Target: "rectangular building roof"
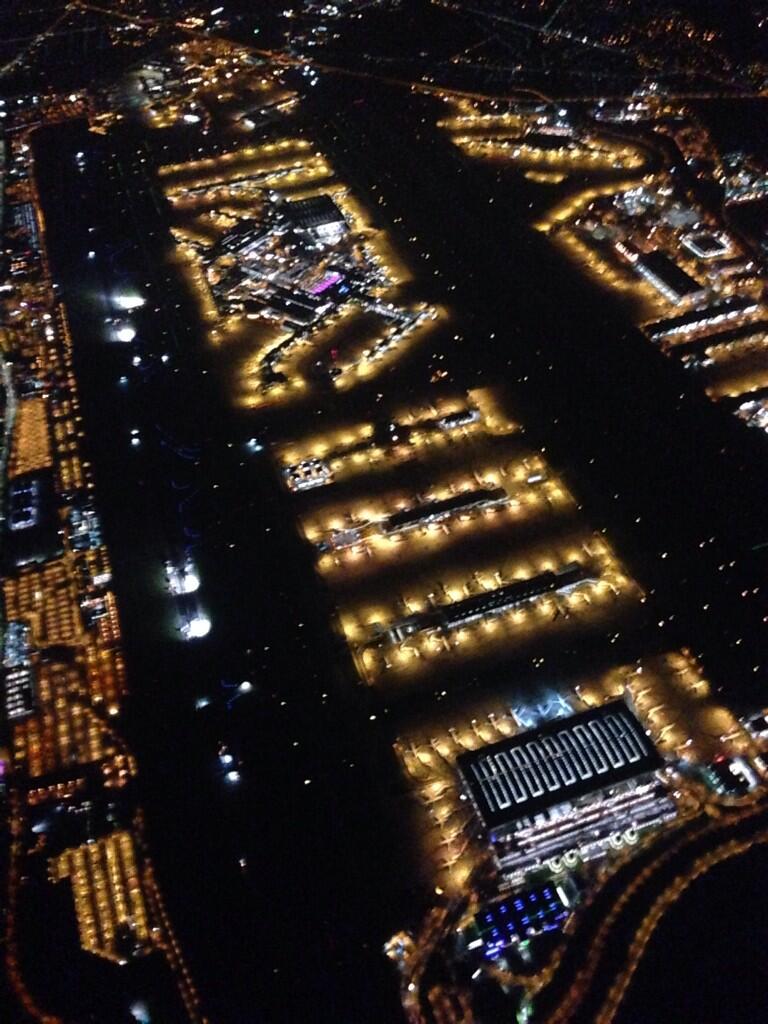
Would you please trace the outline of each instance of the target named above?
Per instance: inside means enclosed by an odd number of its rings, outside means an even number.
[[[340,225],[347,224],[343,214],[330,195],[322,194],[286,202],[286,208],[288,215],[295,226],[306,229],[311,229],[336,224]]]
[[[699,355],[703,353],[709,348],[720,345],[745,340],[768,333],[768,320],[754,320],[738,327],[716,332],[709,332],[692,340],[670,345],[666,349],[673,354],[683,356],[689,354]]]
[[[575,715],[550,721],[543,725],[492,745],[460,755],[457,765],[485,826],[492,829],[651,771],[664,763],[640,723],[623,700],[617,700]]]
[[[654,250],[641,256],[637,265],[641,268],[645,268],[646,273],[661,284],[662,289],[670,293],[678,302],[682,297],[694,294],[700,291],[702,286],[690,275],[664,252],[660,250]]]
[[[756,300],[749,296],[738,296],[711,305],[703,309],[691,310],[678,316],[665,319],[644,325],[644,331],[652,338],[672,333],[676,330],[687,326],[719,321],[740,314],[745,314],[759,308]]]
[[[475,488],[477,489],[456,493],[447,498],[428,501],[420,505],[394,513],[385,521],[384,528],[393,531],[411,526],[434,517],[438,517],[469,509],[479,504],[501,502],[507,500],[508,496],[504,488]]]
[[[564,590],[591,579],[595,578],[593,572],[578,562],[573,562],[557,571],[548,570],[528,579],[517,580],[496,589],[484,593],[473,595],[436,610],[447,626],[457,625],[478,615],[505,609],[523,601],[532,599],[548,593]]]

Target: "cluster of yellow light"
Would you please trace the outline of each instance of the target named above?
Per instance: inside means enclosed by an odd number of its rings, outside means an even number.
[[[53,407],[53,423],[55,448],[59,456],[77,456],[79,449],[79,438],[81,434],[78,430],[75,420],[75,412],[70,402],[65,403],[55,403]]]
[[[175,225],[171,230],[173,236],[177,243],[186,246],[193,255],[196,247],[210,247],[219,239],[223,225],[223,218],[204,213],[196,212],[194,224]]]
[[[306,198],[316,194],[321,182],[326,188],[333,181],[334,173],[330,165],[325,158],[314,153],[311,157],[299,161],[284,169],[278,169],[270,174],[264,174],[258,179],[263,188],[278,190],[284,195],[296,200]]]
[[[129,753],[124,751],[115,753],[100,764],[101,773],[104,786],[108,788],[120,788],[126,785],[137,773],[137,766],[135,758]]]
[[[58,803],[72,799],[77,794],[85,790],[86,784],[85,777],[81,777],[63,782],[54,782],[47,785],[41,785],[33,786],[27,790],[26,799],[30,806],[36,806],[50,801]]]
[[[259,145],[243,147],[238,150],[195,161],[161,167],[158,173],[161,178],[168,179],[165,189],[167,196],[172,197],[194,190],[230,182],[238,178],[258,178],[261,174],[273,172],[284,168],[301,166],[300,158],[312,160],[312,145],[306,138],[290,137]]]
[[[631,170],[643,167],[645,160],[634,148],[627,146],[614,148],[603,145],[570,145],[565,143],[558,149],[544,148],[528,141],[524,137],[515,139],[505,138],[481,139],[471,135],[453,136],[452,141],[468,155],[485,159],[511,160],[522,167],[563,169],[568,173],[575,172],[586,173],[608,170]]]
[[[336,364],[341,373],[334,379],[334,385],[342,390],[352,387],[361,380],[369,379],[377,375],[391,363],[401,358],[406,350],[423,339],[425,335],[448,320],[448,311],[443,307],[429,307],[422,303],[409,311],[412,315],[416,312],[419,316],[404,325],[390,326],[372,339],[362,340],[348,351],[343,359],[338,360]]]
[[[662,340],[662,346],[665,351],[673,352],[677,346],[696,340],[704,340],[711,335],[722,329],[722,325],[714,325],[704,322],[692,326],[690,330],[683,334],[666,337]],[[757,323],[768,315],[768,307],[761,305],[755,310],[749,310],[740,314],[736,314],[733,318],[728,320],[728,329],[732,329],[750,326]],[[738,348],[738,342],[734,342],[726,345],[730,348],[731,344]],[[716,344],[714,337],[712,345]]]
[[[5,917],[8,974],[16,996],[32,1018],[44,1024],[61,1024],[58,1018],[39,1009],[29,991],[20,965],[15,919],[28,858],[43,851],[43,841],[29,848],[27,808],[46,802],[75,800],[101,782],[105,790],[124,787],[136,771],[136,762],[110,724],[126,687],[115,596],[105,588],[112,575],[106,548],[73,551],[67,530],[63,529],[64,554],[43,565],[16,568],[1,578],[5,618],[29,625],[36,704],[28,716],[11,724],[14,780],[9,789],[12,859],[8,874],[9,913]],[[162,932],[150,924],[135,853],[141,840],[141,815],[137,811],[132,828],[64,852],[52,864],[53,876],[71,877],[83,947],[113,960],[122,960],[122,938],[148,949]],[[94,491],[87,463],[80,460],[79,450],[83,432],[72,360],[72,342],[63,308],[56,302],[44,243],[40,253],[43,275],[19,283],[21,320],[16,325],[14,351],[42,382],[55,378],[61,385],[47,394],[50,453],[60,490]],[[162,921],[163,947],[192,1020],[204,1024],[197,997],[166,917],[156,910],[162,905],[142,848],[142,870],[147,870],[154,917]],[[18,461],[29,467],[40,454],[39,429],[26,413],[17,433]],[[32,174],[25,185],[36,208],[43,243],[45,230]],[[85,629],[80,607],[84,599],[98,612],[92,627]],[[16,137],[15,145],[32,154],[29,137]],[[67,504],[59,509],[62,525],[67,521]],[[52,648],[67,648],[57,659]],[[121,924],[132,934],[123,937]]]
[[[534,225],[539,230],[546,233],[557,227],[571,222],[585,211],[592,202],[601,197],[616,195],[637,187],[641,183],[650,186],[658,186],[662,181],[655,175],[639,175],[633,178],[596,183],[570,194],[549,210],[545,217]]]
[[[175,47],[169,55],[184,69],[179,81],[165,81],[162,95],[153,97],[152,104],[145,111],[152,126],[158,128],[171,126],[180,120],[193,102],[204,111],[204,119],[221,111],[223,105],[231,105],[243,96],[240,108],[233,109],[231,127],[244,132],[249,129],[236,119],[246,114],[253,104],[252,94],[261,93],[262,109],[279,110],[284,111],[297,101],[296,95],[287,88],[275,70],[255,67],[244,51],[232,44],[207,36],[206,42],[192,40]],[[202,21],[192,18],[182,23],[191,28],[202,27]]]
[[[425,811],[419,836],[435,883],[449,892],[461,893],[468,875],[483,855],[484,847],[476,842],[477,823],[469,802],[461,799],[461,784],[454,764],[459,754],[498,742],[521,731],[511,704],[500,697],[477,698],[460,713],[439,714],[419,729],[412,728],[396,740],[395,750],[413,790]],[[687,650],[645,659],[640,664],[619,666],[593,678],[577,680],[562,691],[574,711],[598,706],[626,695],[659,749],[665,754],[702,762],[710,761],[716,752],[743,753],[753,748],[750,739],[732,715],[709,699],[709,686],[697,663]]]
[[[183,188],[170,193],[169,198],[174,210],[176,221],[184,220],[185,230],[202,229],[204,236],[215,228],[214,236],[235,226],[239,217],[246,213],[254,217],[265,209],[264,191],[259,176],[254,176],[227,178],[218,184],[191,189]],[[203,238],[201,242],[210,244],[210,239]],[[194,214],[194,223],[189,217]]]
[[[106,582],[111,579],[112,569],[108,551],[105,545],[101,545],[98,547],[90,548],[82,552],[78,552],[77,559],[80,564],[84,566],[89,576],[93,579],[98,579]]]
[[[327,462],[338,480],[377,468],[386,460],[401,464],[416,459],[424,449],[437,449],[461,443],[483,435],[506,435],[518,432],[519,426],[511,421],[490,389],[475,389],[464,398],[437,398],[433,403],[393,410],[391,420],[410,429],[407,443],[378,444],[373,441],[374,427],[369,422],[327,431],[302,440],[289,442],[275,449],[277,459],[284,469],[309,458],[321,459]],[[469,411],[470,407],[476,409],[480,417],[447,432],[435,424],[437,420],[455,413]],[[370,442],[359,450],[352,450],[365,441]]]
[[[77,586],[70,569],[69,559],[61,558],[39,567],[23,567],[15,577],[6,576],[3,580],[3,591],[8,619],[26,621],[31,627],[33,644],[38,648],[59,644],[72,645],[79,643],[83,636],[83,629],[79,611]]]
[[[728,342],[718,343],[713,339],[713,344],[705,349],[704,356],[712,363],[706,369],[707,394],[716,401],[725,397],[737,397],[768,386],[768,333],[757,329],[755,334]],[[670,338],[670,343],[664,347],[667,354],[675,355],[675,341]],[[758,315],[768,313],[764,306]]]
[[[339,614],[339,624],[353,652],[361,677],[369,683],[377,683],[386,674],[412,678],[429,669],[435,658],[449,655],[460,658],[486,655],[495,648],[499,650],[528,641],[539,633],[567,633],[588,624],[607,626],[629,604],[643,596],[640,588],[627,575],[604,540],[598,536],[574,535],[570,540],[544,545],[521,556],[500,557],[493,567],[476,570],[468,577],[453,570],[444,581],[428,577],[412,583],[410,592],[384,604],[343,607]],[[405,616],[427,612],[436,605],[435,595],[442,594],[437,606],[446,607],[472,594],[495,590],[505,582],[528,579],[547,571],[557,571],[573,561],[588,565],[593,576],[568,595],[549,593],[497,615],[490,615],[468,625],[446,631],[431,629],[417,632],[398,643],[376,640],[376,632],[393,624]]]
[[[255,322],[241,316],[219,318],[206,274],[202,268],[202,254],[231,223],[226,218],[243,214],[249,199],[255,209],[261,202],[258,190],[273,189],[294,199],[326,194],[331,196],[345,215],[361,260],[382,271],[382,285],[373,289],[376,297],[397,304],[400,288],[411,279],[411,273],[394,250],[386,233],[373,227],[368,212],[345,186],[335,181],[331,164],[303,138],[287,138],[188,163],[161,168],[161,174],[166,180],[166,193],[178,213],[192,215],[191,221],[174,229],[181,257],[204,319],[213,326],[209,335],[216,346],[239,338],[245,353],[234,368],[235,403],[249,409],[297,398],[309,389],[308,368],[312,355],[338,346],[351,317],[360,321],[361,330],[346,332],[352,343],[345,346],[344,355],[335,361],[334,386],[343,390],[378,374],[448,316],[445,310],[409,304],[402,310],[411,317],[402,323],[392,323],[377,313],[366,313],[351,304],[344,305],[305,337],[293,337],[264,317]],[[261,374],[268,365],[285,376],[286,381],[265,383]]]
[[[196,251],[189,245],[179,241],[170,259],[177,264],[197,302],[199,312],[203,321],[211,325],[215,324],[218,320],[219,314],[205,274],[201,266]],[[212,333],[214,341],[216,336]]]
[[[96,626],[99,644],[108,646],[116,644],[120,641],[121,633],[116,600],[113,591],[107,591],[103,596],[105,614],[97,619]]]
[[[156,105],[148,110],[149,119],[153,127],[158,128],[166,128],[171,127],[182,117],[183,107],[179,104],[170,101],[161,106]]]
[[[251,334],[254,340],[254,348],[237,369],[237,404],[247,408],[252,408],[301,393],[309,386],[301,371],[302,357],[306,360],[320,348],[332,345],[337,332],[350,331],[363,317],[358,307],[350,302],[340,307],[307,337],[295,336],[271,323],[264,324],[258,332],[251,326]],[[286,375],[287,381],[265,388],[259,374],[277,348],[281,349],[279,361],[274,362],[275,368]]]
[[[518,730],[509,710],[498,699],[492,708],[469,719],[468,724],[444,726],[434,722],[425,733],[404,735],[395,742],[395,750],[416,796],[426,812],[419,831],[419,840],[435,884],[453,896],[464,892],[467,879],[484,855],[484,848],[474,837],[477,830],[471,804],[460,799],[460,785],[454,761],[459,754],[507,738]]]
[[[317,543],[339,531],[361,524],[365,532],[359,543],[340,551],[319,555],[318,566],[324,574],[373,571],[380,563],[397,558],[413,565],[414,558],[429,555],[478,530],[502,528],[547,514],[555,514],[574,507],[573,499],[558,480],[549,473],[544,460],[537,456],[530,456],[505,465],[484,467],[475,473],[438,481],[430,489],[425,501],[441,500],[480,487],[505,488],[509,499],[507,505],[467,511],[451,517],[450,521],[425,525],[407,532],[384,533],[377,530],[377,525],[396,512],[416,506],[415,495],[402,491],[355,503],[326,507],[302,519],[302,529],[309,542]],[[534,484],[527,482],[532,475],[540,475],[545,478]]]
[[[658,319],[669,313],[670,304],[650,283],[632,272],[628,265],[624,268],[603,258],[595,249],[586,244],[582,237],[566,227],[560,227],[554,239],[580,267],[586,273],[593,277],[597,282],[631,298],[637,305],[636,318],[640,321],[648,321]]]
[[[36,344],[35,359],[42,374],[52,374],[66,380],[69,388],[69,396],[57,397],[50,409],[54,430],[55,467],[60,488],[64,491],[75,491],[90,486],[87,463],[82,460],[79,451],[80,442],[84,436],[72,365],[72,341],[67,322],[61,307],[53,306],[54,315],[48,329],[53,329],[52,335],[45,334],[45,342]]]
[[[337,373],[333,380],[334,387],[343,390],[352,387],[359,381],[373,377],[402,355],[406,348],[414,344],[437,325],[438,320],[446,315],[443,310],[437,310],[435,320],[429,314],[428,306],[415,307],[423,317],[401,325],[392,326],[379,315],[363,311],[356,304],[348,303],[338,308],[336,313],[326,318],[318,328],[305,337],[296,337],[286,345],[290,335],[281,333],[267,341],[244,361],[238,374],[239,386],[237,403],[250,409],[292,396],[307,389],[309,382],[303,371],[313,355],[341,342],[341,337],[355,339],[346,349],[344,358],[337,358],[334,363]],[[275,367],[288,378],[285,382],[265,388],[260,379],[260,371],[267,359],[278,346],[283,346]],[[386,348],[377,351],[377,346],[386,344]]]
[[[342,211],[352,231],[359,236],[361,248],[367,261],[382,270],[386,277],[387,285],[379,290],[379,295],[383,297],[392,286],[400,286],[409,282],[413,279],[412,271],[404,261],[387,233],[373,226],[370,213],[366,208],[348,189],[340,187],[332,192],[334,202]]]
[[[86,479],[82,463],[79,456],[74,455],[70,456],[65,456],[57,460],[57,466],[63,490],[72,491],[83,488],[86,484]]]
[[[650,248],[667,253],[671,259],[694,279],[711,288],[722,298],[736,295],[760,298],[762,287],[757,266],[750,273],[748,256],[735,240],[731,242],[728,262],[701,259],[681,245],[683,230],[658,217],[651,227],[640,222],[635,230],[627,232],[626,225],[619,226],[617,213],[600,205],[600,200],[613,197],[642,185],[662,196],[676,196],[676,184],[666,172],[643,174],[647,162],[639,149],[640,162],[631,166],[639,171],[636,178],[593,183],[577,192],[568,195],[552,208],[533,226],[544,232],[551,233],[584,270],[615,291],[623,292],[632,300],[635,318],[639,323],[681,313],[693,300],[674,302],[632,270],[631,263],[624,264],[618,256],[611,260],[599,247],[589,244],[581,220],[587,217],[620,231],[621,236],[644,252]],[[736,396],[753,387],[759,387],[768,370],[761,365],[746,371],[728,385],[715,374],[710,397]],[[721,226],[701,209],[701,222],[710,230],[717,231]],[[733,266],[735,255],[743,258],[738,268]]]
[[[437,125],[450,133],[454,138],[482,138],[488,136],[499,138],[507,136],[517,137],[526,129],[527,120],[519,114],[510,112],[493,114],[483,113],[474,108],[467,101],[457,100],[454,105],[457,111],[454,115],[441,119]]]
[[[330,429],[322,434],[298,441],[294,441],[275,448],[275,454],[283,467],[288,467],[308,458],[333,459],[341,460],[345,450],[368,440],[373,436],[374,428],[372,423],[363,423],[338,429]]]
[[[538,114],[524,115],[516,111],[488,112],[487,106],[464,98],[452,101],[453,114],[439,121],[438,125],[450,134],[453,143],[469,155],[480,158],[510,160],[524,167],[545,165],[552,168],[564,168],[568,171],[638,170],[645,165],[647,158],[639,147],[596,134],[562,137],[558,148],[550,148],[539,145],[528,138],[530,133],[536,134]]]
[[[91,708],[79,666],[42,661],[37,668],[37,708],[32,715],[14,724],[13,731],[14,762],[28,777],[38,778],[75,765],[96,762],[112,756],[116,751],[114,739],[104,723]]]
[[[469,391],[468,395],[471,403],[478,411],[488,433],[496,435],[505,435],[517,432],[521,429],[519,424],[511,420],[496,391],[491,388],[476,388]]]
[[[84,647],[86,677],[89,695],[95,706],[106,705],[108,714],[114,714],[119,710],[120,702],[127,689],[126,672],[123,654],[119,647],[104,647],[91,642]]]
[[[147,952],[154,944],[153,929],[149,919],[136,852],[131,832],[119,831],[98,840],[66,851],[50,861],[51,878],[55,881],[70,879],[74,901],[81,946],[90,953],[113,961],[124,962],[127,958],[126,952],[120,948],[122,930],[127,932],[126,938],[137,948]]]
[[[49,427],[47,400],[43,397],[31,397],[18,401],[7,474],[11,478],[21,474],[48,468],[52,465],[52,451]]]
[[[728,397],[733,398],[743,396],[747,397],[752,392],[768,387],[768,364],[756,365],[750,360],[745,360],[746,365],[739,367],[731,365],[727,374],[717,375],[717,379],[707,385],[706,392],[711,398],[718,400]]]
[[[649,669],[626,675],[625,680],[635,708],[642,717],[658,748],[667,754],[705,763],[724,751],[732,755],[756,753],[754,744],[745,729],[731,711],[711,698],[711,689],[696,660],[686,649],[649,662]]]
[[[541,184],[556,185],[560,184],[566,180],[567,176],[564,172],[554,171],[528,170],[524,172],[524,177],[528,180]]]

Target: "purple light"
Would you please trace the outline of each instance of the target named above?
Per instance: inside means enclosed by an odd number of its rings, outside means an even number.
[[[342,274],[335,272],[327,276],[321,281],[310,289],[311,294],[317,295],[322,293],[335,284],[342,280]]]

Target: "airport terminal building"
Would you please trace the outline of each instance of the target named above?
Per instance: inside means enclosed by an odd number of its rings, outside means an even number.
[[[565,718],[559,718],[495,744],[462,755],[456,760],[465,792],[473,804],[504,873],[518,881],[531,871],[547,868],[555,872],[637,841],[640,832],[670,820],[676,815],[675,805],[657,774],[664,762],[638,720],[623,699]]]

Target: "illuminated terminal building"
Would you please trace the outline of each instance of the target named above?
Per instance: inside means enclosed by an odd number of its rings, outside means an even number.
[[[517,879],[542,868],[557,872],[637,841],[639,832],[671,820],[676,814],[675,806],[656,773],[664,763],[638,720],[621,699],[570,717],[558,719],[495,744],[462,755],[456,760],[464,787],[484,827],[504,873]]]
[[[463,491],[444,499],[426,501],[413,507],[399,511],[378,522],[364,523],[359,526],[334,531],[328,539],[319,542],[318,547],[320,551],[340,550],[357,544],[373,533],[380,533],[386,536],[393,536],[433,524],[441,523],[454,516],[502,506],[509,502],[508,493],[502,488],[486,488]]]
[[[709,333],[703,336],[673,345],[668,348],[687,362],[691,359],[697,360],[706,353],[708,349],[722,345],[737,345],[743,342],[747,343],[760,336],[768,333],[768,320],[755,320],[739,326],[721,331]]]
[[[503,614],[549,593],[570,593],[586,583],[595,583],[597,576],[587,567],[578,562],[572,562],[557,571],[548,570],[528,579],[517,580],[495,589],[479,594],[475,594],[453,603],[410,616],[386,627],[375,625],[376,638],[396,644],[419,632],[433,630],[445,632],[469,625],[480,620]]]
[[[389,534],[402,532],[434,522],[439,522],[451,516],[475,509],[494,507],[508,503],[508,493],[502,488],[489,488],[485,487],[461,492],[444,499],[428,501],[413,508],[403,510],[393,514],[381,524],[382,531]]]
[[[260,219],[244,217],[226,231],[204,255],[208,280],[217,303],[228,312],[244,312],[253,316],[266,315],[299,328],[311,325],[354,294],[362,301],[370,300],[369,285],[379,276],[371,268],[364,274],[352,252],[331,252],[347,233],[348,226],[343,214],[330,196],[325,194],[292,201],[282,201],[275,192],[270,198]]]
[[[449,430],[472,424],[480,419],[480,413],[476,408],[470,407],[469,408],[451,413],[443,417],[436,421],[438,427],[443,430]]]
[[[721,324],[731,323],[756,312],[760,309],[760,303],[750,297],[736,297],[713,305],[703,309],[692,310],[679,316],[648,324],[644,328],[646,334],[654,341],[660,341],[665,338],[676,335],[684,335]]]

